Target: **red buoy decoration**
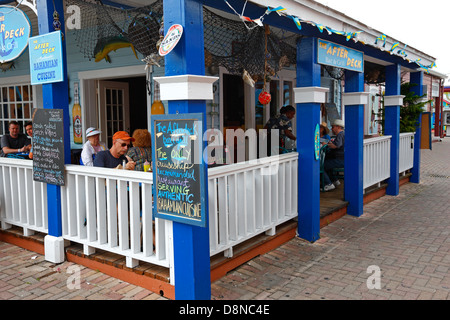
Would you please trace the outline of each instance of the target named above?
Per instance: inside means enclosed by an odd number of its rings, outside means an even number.
[[[271,97],[270,93],[266,92],[267,91],[262,91],[259,96],[258,99],[259,102],[263,105],[269,104],[271,101]]]

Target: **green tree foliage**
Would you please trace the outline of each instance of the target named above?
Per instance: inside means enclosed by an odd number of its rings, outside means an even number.
[[[419,117],[424,110],[425,106],[433,100],[423,101],[421,100],[427,95],[419,96],[411,89],[418,84],[404,82],[406,83],[401,83],[401,95],[405,96],[403,101],[403,105],[400,109],[400,133],[415,132],[417,124]],[[384,96],[382,99],[382,107],[378,115],[380,120],[378,120],[382,125],[382,132],[384,135],[385,106],[384,108]]]

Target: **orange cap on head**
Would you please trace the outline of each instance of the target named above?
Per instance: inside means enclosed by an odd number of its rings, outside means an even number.
[[[117,131],[113,136],[112,140],[115,141],[115,140],[120,139],[126,141],[135,141],[135,139],[131,137],[130,136],[127,132],[123,131]]]

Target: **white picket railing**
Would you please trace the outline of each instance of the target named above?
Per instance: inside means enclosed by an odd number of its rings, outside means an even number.
[[[19,159],[7,158],[1,158],[0,165],[0,218],[3,229],[9,229],[11,225],[18,226],[23,228],[23,234],[26,236],[32,235],[35,231],[44,233],[48,233],[47,202],[47,184],[33,181],[33,172],[32,161]]]
[[[298,216],[298,188],[297,184],[298,160],[298,152],[283,155],[254,160],[250,162],[240,163],[213,168],[208,170],[208,188],[210,240],[210,255],[212,256],[221,252],[225,252],[225,256],[229,257],[233,256],[233,247],[264,232],[271,235],[275,234],[275,228],[279,225]]]
[[[390,165],[391,143],[391,136],[384,136],[364,140],[364,175],[363,188],[365,189],[371,186],[379,184],[390,177]]]
[[[126,256],[127,266],[132,267],[143,261],[169,268],[173,274],[172,222],[160,219],[152,219],[152,193],[153,175],[141,172],[87,167],[76,165],[66,165],[66,185],[61,188],[62,212],[62,229],[64,238],[83,245],[85,253],[92,254],[96,248]],[[282,155],[208,169],[208,195],[211,256],[222,252],[230,258],[233,254],[233,247],[264,232],[271,235],[275,234],[276,227],[298,216],[298,152]],[[16,159],[0,158],[0,219],[3,230],[12,225],[22,227],[26,236],[36,231],[48,234],[47,209],[47,187],[45,183],[32,181],[32,161]],[[364,140],[364,189],[389,178],[390,136]],[[411,147],[414,133],[400,134],[400,173],[412,168],[414,151]]]
[[[92,254],[96,248],[126,256],[126,263],[129,268],[137,265],[139,260],[166,267],[172,268],[172,223],[166,220],[158,219],[152,219],[152,193],[153,175],[149,173],[123,170],[88,167],[76,165],[66,165],[66,185],[61,189],[62,209],[62,228],[63,238],[83,245],[85,254]]]
[[[414,139],[415,133],[411,132],[411,133],[400,133],[399,162],[399,173],[404,173],[409,169],[413,168],[414,164]]]

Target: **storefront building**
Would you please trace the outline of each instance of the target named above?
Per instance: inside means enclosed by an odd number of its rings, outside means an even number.
[[[48,259],[60,261],[65,239],[82,243],[87,253],[100,249],[126,253],[127,262],[132,268],[141,260],[170,268],[176,298],[208,299],[210,287],[209,260],[214,253],[232,256],[234,243],[250,238],[249,231],[276,233],[274,222],[281,223],[298,218],[298,236],[314,243],[320,238],[319,214],[320,200],[320,162],[317,157],[316,130],[319,123],[342,119],[346,122],[345,200],[349,202],[348,213],[358,217],[363,214],[364,189],[375,182],[368,181],[366,147],[377,138],[386,143],[386,172],[379,178],[388,182],[387,194],[395,197],[399,192],[399,173],[411,170],[411,182],[420,184],[420,146],[434,126],[434,135],[442,137],[444,131],[442,117],[445,105],[443,82],[445,76],[433,70],[436,59],[341,13],[310,0],[277,1],[278,7],[272,7],[270,1],[217,0],[211,1],[189,0],[128,1],[38,0],[35,4],[31,1],[3,1],[3,26],[11,11],[22,10],[28,18],[31,38],[60,30],[63,35],[62,43],[63,81],[45,82],[48,73],[36,85],[31,76],[31,69],[45,68],[31,58],[32,44],[16,58],[1,63],[0,90],[3,106],[0,118],[0,135],[7,134],[9,120],[17,120],[22,126],[33,119],[33,108],[62,109],[64,113],[64,152],[67,176],[65,186],[35,186],[25,209],[8,200],[5,208],[19,213],[2,213],[3,228],[26,219],[26,229],[48,233]],[[204,129],[217,129],[225,135],[227,129],[259,130],[285,105],[294,105],[297,110],[293,125],[298,141],[282,159],[261,159],[248,143],[245,149],[245,160],[260,158],[260,168],[253,169],[245,163],[238,167],[208,169],[203,182],[209,210],[209,227],[200,228],[176,222],[158,222],[152,227],[151,200],[136,207],[131,203],[140,196],[151,199],[153,180],[138,173],[98,171],[78,166],[78,153],[86,139],[86,128],[95,127],[101,130],[101,138],[110,148],[114,132],[152,128],[152,114],[180,114],[199,113],[203,115]],[[413,90],[430,101],[414,132],[404,137],[400,131],[400,107],[403,103],[400,87],[403,80],[416,84]],[[28,166],[24,172],[6,159],[2,170],[3,184],[1,189],[3,200],[15,192],[7,186],[7,179],[31,177],[32,168]],[[160,42],[174,25],[182,25],[182,35],[175,47],[162,58],[158,52]],[[404,139],[414,148],[409,148],[411,165],[402,170],[401,150]],[[25,217],[32,206],[39,206],[42,216],[31,219],[40,226],[34,227]],[[279,177],[272,179],[261,173],[263,168],[280,165]],[[122,189],[131,194],[128,206],[122,206],[120,193]],[[385,111],[384,138],[379,124],[381,108]],[[9,34],[2,33],[4,49],[13,32],[12,28]],[[26,192],[30,187],[19,182],[17,188]],[[116,186],[118,197],[108,192]],[[111,233],[120,233],[119,239],[112,238]],[[431,125],[425,131],[423,119]],[[250,215],[241,219],[241,210]],[[113,219],[123,222],[113,226]],[[123,237],[121,228],[128,230]]]

